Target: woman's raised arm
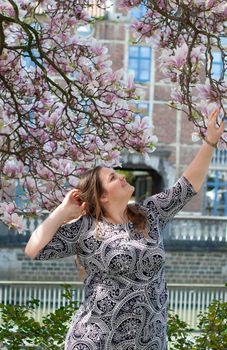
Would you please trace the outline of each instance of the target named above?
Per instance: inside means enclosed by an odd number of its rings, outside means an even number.
[[[186,169],[183,174],[188,180],[191,184],[196,192],[199,191],[206,177],[211,160],[214,148],[221,136],[224,131],[224,119],[221,123],[219,127],[217,124],[217,120],[220,109],[217,109],[208,117],[207,134],[199,151],[188,167]]]
[[[25,248],[25,254],[31,257],[31,258],[35,258],[41,249],[45,247],[51,240],[61,225],[73,219],[79,218],[82,214],[85,208],[85,203],[81,203],[78,197],[80,192],[76,189],[74,189],[68,192],[63,201],[44,221],[40,224],[32,234]]]

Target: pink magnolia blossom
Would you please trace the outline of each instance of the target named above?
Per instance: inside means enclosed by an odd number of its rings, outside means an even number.
[[[75,188],[77,188],[79,182],[78,178],[77,178],[74,176],[69,176],[68,180],[70,185],[71,186]]]
[[[137,6],[143,1],[141,0],[117,0],[117,6],[120,8],[125,9],[129,9]]]
[[[0,10],[2,15],[9,16],[13,16],[15,15],[15,11],[13,7],[12,8],[11,4],[4,2],[3,4],[3,1],[0,5]]]
[[[210,8],[214,6],[216,2],[216,0],[206,0],[205,3],[205,5],[206,9]]]
[[[198,92],[199,96],[200,99],[204,99],[210,102],[218,102],[219,100],[219,95],[217,91],[211,86],[209,80],[206,80],[205,84],[198,84],[197,87]]]
[[[195,4],[198,6],[205,5],[206,1],[207,0],[194,0]]]
[[[10,215],[14,213],[16,209],[16,207],[14,203],[1,203],[0,206],[0,210],[1,214],[8,213]]]
[[[23,188],[30,192],[38,191],[37,190],[37,186],[36,181],[32,178],[28,177],[24,179],[21,179],[21,184]]]
[[[56,143],[52,141],[45,143],[43,147],[46,152],[51,153],[56,150]]]
[[[204,59],[205,55],[204,56],[205,47],[203,46],[196,46],[198,47],[194,47],[191,52],[190,57],[191,57],[191,61],[193,64],[197,64],[198,63],[203,59]]]
[[[181,89],[177,86],[175,87],[173,87],[171,91],[171,97],[175,103],[176,102],[182,104],[184,100],[182,93],[180,90]]]
[[[24,190],[27,196],[24,213],[33,215],[44,209],[51,210],[61,201],[67,187],[77,185],[77,176],[86,169],[103,162],[112,166],[120,164],[121,150],[125,148],[133,152],[138,151],[149,161],[149,153],[155,149],[157,141],[150,124],[146,118],[135,117],[128,104],[138,99],[132,79],[124,82],[122,70],[114,71],[111,65],[111,59],[108,49],[94,38],[82,38],[76,34],[79,26],[90,23],[91,19],[87,12],[88,3],[83,1],[73,4],[69,1],[45,0],[38,3],[25,0],[17,0],[12,7],[13,0],[7,6],[5,2],[0,4],[0,13],[10,17],[9,21],[3,22],[4,39],[3,50],[0,61],[1,89],[0,114],[1,150],[10,149],[10,155],[6,157],[2,169],[2,200],[16,180]],[[227,18],[227,7],[225,2],[210,0],[181,1],[183,6],[162,0],[146,2],[139,0],[119,0],[117,7],[121,6],[124,12],[143,3],[147,8],[146,14],[133,25],[139,39],[155,46],[159,51],[162,74],[171,81],[173,107],[177,108],[181,105],[197,126],[196,131],[206,133],[206,117],[212,105],[216,105],[226,98],[227,86],[222,80],[213,81],[209,71],[209,54],[213,42],[217,46],[219,36],[224,34],[225,22]],[[28,31],[33,37],[31,50],[24,49],[28,39]],[[226,57],[221,47],[223,67],[226,67]],[[20,22],[15,19],[15,7],[18,7]],[[19,215],[18,207],[8,216]],[[17,43],[17,50],[9,49]],[[193,120],[191,110],[198,117]],[[206,76],[208,80],[204,83],[202,76]],[[39,15],[45,12],[45,20]],[[29,30],[31,21],[33,30]],[[12,88],[9,94],[8,85]],[[207,23],[204,27],[204,17]],[[8,222],[13,221],[8,217]],[[36,35],[32,34],[35,29]]]
[[[206,118],[210,115],[211,112],[219,107],[220,107],[220,106],[219,102],[210,102],[203,99],[202,99],[198,105],[200,111],[202,115]]]
[[[226,72],[226,54],[224,48],[220,47],[219,37],[224,35],[227,16],[227,3],[223,1],[213,0],[194,0],[196,1],[182,0],[182,6],[174,2],[167,2],[165,1],[144,3],[148,11],[137,23],[133,25],[134,29],[137,33],[137,41],[142,40],[146,37],[146,42],[151,44],[160,50],[160,55],[159,60],[162,73],[171,83],[171,96],[173,100],[171,105],[174,109],[182,106],[182,110],[186,112],[190,120],[197,124],[197,118],[194,119],[194,109],[197,109],[200,117],[204,120],[203,109],[207,113],[205,106],[200,106],[200,102],[204,100],[207,105],[218,104],[222,101],[226,101],[226,92],[224,79],[215,80],[212,76],[212,69],[210,69],[210,54],[213,50],[213,46],[217,46],[222,53],[220,62],[223,66],[223,73]],[[204,84],[203,76],[208,79]],[[131,8],[130,4],[127,8]]]
[[[63,176],[67,176],[71,174],[75,171],[75,166],[72,161],[64,159],[63,159],[59,161],[59,170],[65,175]]]
[[[47,168],[44,168],[41,164],[37,164],[37,171],[41,179],[48,180],[53,180],[54,178],[54,172]]]
[[[9,159],[5,164],[5,165],[3,169],[3,173],[10,177],[15,178],[20,178],[23,176],[24,172],[24,166],[22,162],[15,159]]]
[[[36,203],[32,202],[33,203],[29,204],[29,210],[32,217],[35,216],[37,216],[43,213],[43,211],[41,207]]]
[[[186,62],[187,57],[188,53],[188,47],[186,43],[181,44],[183,45],[177,47],[174,51],[174,54],[167,58],[166,56],[166,64],[169,65],[173,65],[178,68],[181,68]]]
[[[129,74],[128,77],[128,81],[127,85],[128,89],[133,89],[134,87],[134,78],[133,74]]]
[[[144,154],[148,152],[152,149],[153,150],[155,150],[155,147],[158,141],[157,137],[154,135],[152,135],[153,128],[148,117],[145,117],[141,118],[138,114],[137,116],[136,114],[134,123],[132,123],[129,127],[134,134],[133,142],[137,145],[139,151]]]
[[[25,223],[24,223],[22,218],[16,213],[9,214],[8,212],[4,212],[3,215],[2,219],[4,223],[6,223],[10,227],[16,230],[21,233],[22,232],[25,230]]]

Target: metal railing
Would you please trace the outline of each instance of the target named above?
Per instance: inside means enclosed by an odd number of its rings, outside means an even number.
[[[176,284],[170,284],[168,288],[169,288],[169,310],[173,313],[179,315],[180,319],[184,321],[189,324],[192,328],[196,328],[198,321],[197,315],[201,312],[203,313],[207,311],[208,307],[213,300],[217,300],[225,302],[227,301],[227,288],[223,285],[206,285]]]
[[[192,215],[185,215],[181,215],[175,216],[173,220],[169,223],[166,229],[165,239],[173,241],[174,240],[204,241],[217,242],[227,242],[227,218],[223,217],[200,216]]]
[[[213,242],[222,243],[227,242],[227,217],[200,216],[194,215],[181,214],[174,217],[172,221],[166,227],[164,236],[166,241],[190,241]],[[0,245],[25,244],[28,240],[31,234],[35,229],[43,220],[45,218],[25,218],[26,231],[22,234],[18,234],[12,230],[8,230],[4,224],[0,224],[1,233],[2,231]]]
[[[166,240],[185,240],[206,241],[227,242],[227,218],[225,217],[200,216],[187,214],[183,213],[174,217],[172,221],[168,225],[166,231]],[[41,223],[41,219],[27,219],[26,224],[27,232],[31,232]]]
[[[54,311],[58,308],[67,304],[68,300],[63,296],[64,288],[60,286],[62,282],[40,282],[4,281],[0,281],[0,303],[9,304],[24,304],[33,298],[39,299],[41,302],[34,314],[34,318],[40,321],[44,315]],[[193,328],[195,328],[197,323],[197,316],[200,311],[204,312],[207,308],[212,300],[216,299],[217,300],[227,301],[227,287],[220,285],[201,285],[179,284],[168,284],[169,296],[169,308],[172,313],[178,314],[181,319],[189,324]],[[84,301],[84,294],[83,283],[79,282],[66,282],[71,285],[74,292],[73,294],[74,300],[77,300],[78,306]]]

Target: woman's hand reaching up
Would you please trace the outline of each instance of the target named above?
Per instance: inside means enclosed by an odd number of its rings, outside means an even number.
[[[208,135],[204,136],[204,140],[211,146],[215,148],[216,148],[217,144],[220,139],[221,136],[224,131],[225,125],[224,120],[221,121],[220,125],[218,125],[218,117],[220,110],[219,108],[214,111],[208,116],[207,133],[207,134]]]
[[[82,201],[79,196],[80,192],[79,189],[73,189],[67,193],[64,199],[60,205],[63,208],[64,212],[64,222],[68,222],[69,221],[77,218],[81,216],[83,213],[85,209],[85,202],[82,202]]]

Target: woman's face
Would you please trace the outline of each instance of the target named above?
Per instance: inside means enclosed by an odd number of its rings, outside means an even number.
[[[105,201],[110,201],[123,200],[128,201],[131,197],[134,191],[134,187],[128,183],[125,179],[125,176],[117,173],[111,168],[109,168],[103,167],[100,171],[100,177],[105,193],[103,197],[104,198],[108,199]]]

